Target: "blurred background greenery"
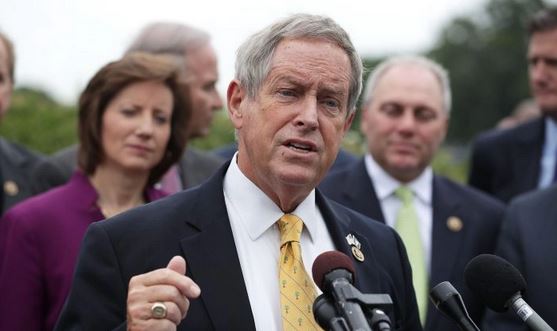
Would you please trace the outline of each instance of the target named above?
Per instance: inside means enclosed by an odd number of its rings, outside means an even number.
[[[480,8],[468,15],[455,18],[442,28],[433,47],[422,52],[447,68],[450,74],[453,97],[449,134],[445,143],[434,162],[435,171],[461,182],[466,180],[468,161],[468,147],[475,135],[493,127],[497,121],[510,114],[518,103],[529,96],[526,57],[527,46],[526,25],[531,14],[547,5],[541,0],[490,0]],[[0,127],[0,135],[46,154],[51,153],[76,142],[76,107],[61,105],[41,90],[25,87],[15,90],[11,108]],[[211,136],[193,141],[193,145],[199,148],[209,150],[228,144],[234,140],[234,132],[225,112],[221,110],[214,119]],[[360,156],[365,150],[364,140],[359,131],[359,116],[344,141],[344,148]],[[392,53],[377,57],[367,57],[363,55],[366,68],[366,77],[376,64]]]

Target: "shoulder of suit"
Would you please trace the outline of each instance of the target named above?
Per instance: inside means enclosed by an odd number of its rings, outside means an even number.
[[[538,138],[543,138],[544,124],[544,118],[538,118],[508,129],[494,129],[481,133],[475,138],[474,143],[475,146],[488,145],[499,145],[514,144],[518,142],[526,142],[534,140]]]
[[[22,166],[25,164],[33,163],[37,163],[41,161],[44,157],[43,155],[37,152],[30,150],[23,146],[13,142],[11,142],[3,138],[0,138],[0,151],[2,155],[3,162],[8,162],[18,166]]]
[[[545,189],[530,191],[522,194],[516,197],[509,202],[509,207],[532,208],[542,210],[548,206],[557,206],[555,202],[557,199],[557,185],[553,185]]]
[[[124,232],[128,226],[134,227],[146,223],[156,224],[155,227],[165,227],[160,223],[171,222],[177,219],[184,219],[184,215],[187,215],[191,209],[195,207],[198,200],[195,198],[199,193],[198,188],[195,188],[183,191],[167,196],[161,198],[129,210],[115,216],[103,222],[107,229],[122,229]]]
[[[227,160],[213,153],[189,147],[185,151],[182,158],[183,162],[195,163],[197,165],[203,166],[212,165],[218,168]]]
[[[352,221],[351,226],[358,228],[363,228],[371,230],[375,233],[382,234],[392,232],[390,227],[381,222],[375,220],[366,215],[365,215],[331,199],[332,198],[324,197],[334,211],[347,217]]]
[[[487,209],[500,212],[504,210],[505,206],[502,202],[488,194],[473,187],[463,184],[457,182],[443,176],[435,175],[434,178],[434,185],[436,185],[438,190],[442,191],[443,196],[450,197],[457,199],[462,203],[469,204],[469,207],[473,209]]]
[[[340,169],[336,170],[331,169],[327,174],[322,181],[319,186],[321,189],[326,191],[333,190],[339,186],[346,184],[346,179],[357,171],[362,167],[363,160],[361,159],[355,162]]]

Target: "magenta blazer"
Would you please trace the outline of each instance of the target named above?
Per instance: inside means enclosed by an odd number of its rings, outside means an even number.
[[[52,189],[47,192],[28,199],[9,210],[0,221],[0,330],[52,330],[71,287],[73,272],[79,251],[80,244],[89,224],[105,219],[96,203],[98,196],[87,177],[77,170],[66,184]],[[152,188],[145,191],[146,201],[152,201],[167,195],[162,191]]]

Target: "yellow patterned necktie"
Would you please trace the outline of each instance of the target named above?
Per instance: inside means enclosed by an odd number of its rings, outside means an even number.
[[[412,191],[407,186],[402,186],[395,190],[395,195],[401,200],[402,204],[398,212],[395,225],[395,229],[403,241],[406,248],[409,260],[412,270],[413,285],[415,290],[420,318],[422,325],[424,325],[426,316],[428,300],[428,277],[426,269],[423,245],[421,239],[419,225],[419,220],[414,205],[414,200]]]
[[[316,296],[316,291],[313,282],[309,277],[304,267],[301,252],[300,238],[303,227],[303,221],[295,215],[290,214],[286,214],[281,217],[277,223],[280,231],[281,243],[280,249],[279,272],[281,313],[283,325],[283,330],[320,330],[313,317],[312,306]]]

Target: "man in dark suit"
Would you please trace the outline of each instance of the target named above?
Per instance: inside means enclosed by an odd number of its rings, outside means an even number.
[[[30,175],[41,160],[42,156],[30,151],[19,145],[8,141],[0,137],[0,183],[2,183],[0,198],[0,215],[16,203],[32,195],[33,192],[32,187],[33,183]],[[9,107],[13,90],[14,80],[15,57],[12,43],[4,34],[0,33],[0,119],[4,116]]]
[[[557,8],[543,10],[532,19],[529,28],[529,44],[528,48],[529,76],[530,87],[536,103],[543,115],[541,119],[536,119],[511,129],[499,131],[490,131],[479,136],[473,144],[469,180],[470,185],[478,188],[506,202],[510,201],[514,197],[525,192],[549,186],[557,180],[557,126],[556,122],[557,114]]]
[[[557,285],[555,281],[557,274],[557,261],[553,253],[557,248],[557,190],[555,185],[545,189],[524,194],[514,199],[509,205],[504,219],[501,233],[497,247],[496,254],[504,258],[520,270],[527,283],[527,289],[523,296],[527,302],[553,329],[557,329],[557,319],[555,299],[557,295]],[[505,314],[488,311],[484,330],[497,331],[528,331],[527,327],[513,310]]]
[[[145,27],[127,50],[126,53],[137,52],[144,52],[174,56],[178,62],[183,62],[184,72],[184,78],[188,83],[188,97],[192,104],[192,114],[188,121],[188,142],[193,139],[209,135],[214,112],[221,110],[223,106],[221,98],[216,89],[216,84],[218,79],[217,58],[207,33],[194,27],[176,23],[154,23]],[[198,150],[189,145],[178,164],[169,171],[161,181],[162,188],[170,194],[200,184],[213,174],[226,160],[212,153]],[[48,159],[49,163],[41,165],[37,170],[35,176],[38,180],[34,191],[41,192],[64,183],[69,179],[76,168],[77,160],[77,146],[73,145],[57,152]]]
[[[205,184],[91,226],[84,241],[71,292],[57,329],[106,330],[118,328],[140,330],[242,330],[317,329],[310,310],[316,287],[306,273],[314,258],[324,251],[336,249],[350,255],[356,270],[356,285],[365,293],[389,293],[395,303],[388,313],[396,330],[420,330],[409,265],[403,244],[394,231],[323,197],[315,188],[335,159],[343,136],[353,120],[356,101],[361,90],[362,63],[345,31],[329,18],[303,14],[291,16],[268,27],[251,37],[239,48],[236,65],[236,78],[229,84],[227,96],[229,116],[237,131],[239,146],[235,157]],[[294,221],[300,228],[286,233]],[[285,273],[299,280],[293,283],[284,277]],[[298,266],[293,269],[285,266],[289,263]]]
[[[553,170],[556,165],[557,136],[555,120],[557,115],[557,7],[542,10],[532,17],[529,28],[530,36],[528,57],[530,65],[529,71],[531,88],[536,102],[546,118],[519,127],[517,131],[505,135],[490,137],[493,146],[505,144],[504,153],[513,153],[512,157],[528,157],[528,160],[508,160],[505,167],[512,167],[513,175],[503,167],[498,169],[504,176],[515,175],[515,178],[503,177],[496,177],[499,181],[491,185],[492,189],[505,188],[495,192],[509,193],[501,197],[509,199],[518,193],[546,186],[555,180]],[[552,328],[557,329],[557,318],[554,299],[557,294],[557,286],[555,280],[557,276],[557,261],[552,254],[557,247],[557,186],[552,185],[547,188],[523,194],[512,200],[506,212],[496,254],[506,259],[520,270],[527,283],[527,289],[524,295],[525,299],[532,307]],[[488,311],[484,329],[492,331],[521,331],[529,330],[513,311],[503,314]],[[523,143],[513,149],[509,144],[521,138]],[[500,181],[504,178],[518,183],[514,186]],[[526,138],[515,137],[514,134],[523,134]],[[523,163],[522,168],[518,168],[519,162]],[[481,154],[478,150],[478,163]],[[478,140],[478,148],[488,144],[480,145]]]
[[[480,192],[463,186],[433,173],[430,164],[445,136],[449,119],[450,99],[450,89],[446,71],[437,64],[425,57],[393,57],[379,65],[369,77],[364,98],[361,128],[367,138],[368,152],[360,162],[339,172],[330,174],[320,186],[325,195],[378,221],[399,229],[403,222],[404,198],[398,195],[401,188],[410,189],[413,200],[412,208],[415,238],[407,237],[401,233],[408,251],[413,270],[415,287],[424,329],[430,331],[456,330],[455,324],[436,310],[427,297],[430,288],[443,281],[450,281],[462,295],[473,319],[479,322],[484,312],[484,307],[472,297],[463,282],[463,271],[468,261],[479,253],[493,252],[503,210],[502,204]],[[415,246],[411,247],[409,241],[413,242]]]

